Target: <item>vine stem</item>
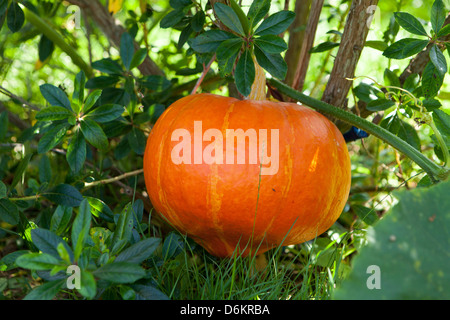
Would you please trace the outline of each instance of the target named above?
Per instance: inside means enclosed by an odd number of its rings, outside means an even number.
[[[200,77],[196,83],[194,87],[191,92],[191,95],[196,93],[196,92],[200,86],[209,70],[216,57],[216,55],[215,53],[209,62],[205,67],[204,65],[203,71]]]
[[[99,185],[112,183],[117,181],[120,180],[143,173],[143,169],[138,169],[138,170],[127,172],[121,175],[114,177],[102,180],[94,181],[95,182],[85,183],[83,190],[84,189],[86,189]]]
[[[280,93],[284,94],[316,110],[330,115],[342,121],[365,131],[380,139],[407,156],[423,169],[430,177],[433,181],[446,180],[450,173],[450,169],[446,167],[441,167],[429,159],[416,149],[387,130],[352,113],[348,112],[322,101],[315,99],[295,90],[283,83],[275,79],[271,78],[267,80],[269,84],[278,89]]]

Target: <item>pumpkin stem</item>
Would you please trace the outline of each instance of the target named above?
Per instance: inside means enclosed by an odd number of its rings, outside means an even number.
[[[255,79],[253,83],[251,88],[251,92],[247,99],[254,100],[266,100],[266,81],[265,72],[263,68],[259,65],[254,55],[253,56],[253,60],[255,67]]]

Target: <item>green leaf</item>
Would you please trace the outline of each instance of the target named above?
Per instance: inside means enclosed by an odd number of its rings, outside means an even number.
[[[442,0],[435,0],[432,6],[431,11],[430,17],[431,19],[431,23],[432,27],[436,34],[440,31],[445,21],[446,16],[448,12],[447,12],[444,4]]]
[[[4,140],[5,139],[8,132],[8,123],[9,125],[8,113],[5,111],[4,111],[0,113],[0,141]]]
[[[95,147],[100,150],[104,150],[108,148],[108,140],[104,132],[100,126],[94,121],[88,118],[84,118],[81,122],[81,126],[80,127],[83,134],[85,138],[89,143]]]
[[[388,46],[385,41],[369,40],[365,42],[365,47],[369,47],[380,51],[385,51],[387,48]]]
[[[83,269],[80,273],[80,289],[77,289],[78,292],[86,298],[89,299],[93,299],[95,296],[97,292],[97,286],[96,281],[93,274],[89,271]]]
[[[185,16],[185,10],[184,8],[180,8],[172,11],[162,18],[160,22],[160,27],[164,29],[172,27],[179,23]]]
[[[46,154],[43,154],[40,159],[38,169],[39,167],[39,180],[41,184],[45,183],[49,183],[51,181],[52,173],[51,164],[49,159]]]
[[[89,79],[86,83],[86,88],[89,89],[102,89],[113,86],[120,80],[118,76],[100,76]]]
[[[247,48],[240,58],[237,64],[235,72],[235,78],[236,86],[239,92],[246,97],[251,93],[251,87],[255,79],[255,68],[253,60],[250,52]]]
[[[139,264],[150,257],[153,253],[158,247],[160,243],[160,238],[147,238],[136,243],[124,250],[119,254],[115,260],[115,262],[126,261],[126,262]]]
[[[72,251],[68,245],[63,239],[53,232],[46,229],[39,228],[31,230],[31,236],[33,243],[38,249],[44,253],[52,256],[59,261],[60,257],[57,249],[59,244],[62,244],[66,250],[69,254],[70,261],[73,261],[73,255]]]
[[[83,199],[80,204],[79,211],[73,223],[71,235],[72,245],[74,252],[74,258],[77,262],[79,258],[85,243],[89,235],[89,231],[91,222],[91,216],[90,207],[89,203],[87,199]]]
[[[55,234],[60,235],[64,234],[68,227],[71,221],[72,217],[73,208],[71,207],[67,207],[59,205],[56,209],[52,216],[50,223],[50,231],[54,232]]]
[[[139,48],[134,54],[130,64],[130,70],[135,68],[141,65],[144,61],[147,56],[148,52],[146,48]]]
[[[22,27],[24,25],[25,19],[24,12],[16,1],[12,2],[8,9],[7,14],[7,25],[10,30],[10,31],[14,33],[19,31]]]
[[[17,258],[16,263],[19,267],[32,270],[47,270],[52,269],[55,265],[59,265],[61,261],[60,259],[56,258],[49,254],[43,253],[28,253],[21,256]]]
[[[20,180],[23,179],[23,175],[33,154],[29,153],[31,154],[24,155],[26,156],[21,160],[14,173],[14,177],[10,185],[9,186],[9,191],[13,190]]]
[[[272,54],[280,53],[286,50],[288,47],[286,43],[283,39],[278,36],[272,35],[264,35],[254,40],[255,45],[256,45],[263,51],[267,53]]]
[[[137,154],[141,155],[144,153],[146,145],[147,138],[143,132],[134,126],[131,131],[127,134],[128,140],[129,143],[132,150]]]
[[[39,59],[42,63],[43,62],[48,58],[50,57],[54,50],[54,43],[43,34],[42,33],[38,46],[38,51]]]
[[[83,167],[86,159],[86,143],[83,135],[80,129],[77,129],[74,133],[67,148],[66,159],[71,169],[74,173],[78,173]]]
[[[60,280],[56,280],[48,282],[45,283],[35,288],[29,293],[24,298],[24,300],[52,300],[63,287],[66,283],[66,279],[62,279]]]
[[[368,103],[367,106],[367,110],[376,112],[377,111],[382,111],[388,109],[396,104],[392,101],[387,99],[376,99],[378,100],[373,100]]]
[[[281,80],[285,78],[287,71],[287,65],[283,57],[279,54],[269,54],[260,50],[258,47],[254,47],[254,53],[256,58],[259,65],[266,70],[273,76]]]
[[[115,120],[116,119],[121,116],[124,111],[124,107],[120,105],[116,104],[108,104],[101,106],[88,113],[87,113],[85,117],[100,123],[103,123]]]
[[[71,104],[67,96],[64,91],[57,87],[53,85],[49,84],[44,84],[40,86],[40,92],[50,105],[55,106],[63,107],[67,109],[68,110],[72,111]]]
[[[408,13],[404,12],[395,12],[394,15],[397,22],[401,27],[407,31],[413,34],[425,36],[429,36],[428,35],[420,21],[412,15]]]
[[[106,264],[99,268],[93,272],[94,276],[99,278],[105,280],[115,283],[132,283],[144,277],[146,274],[145,270],[140,266],[133,263],[125,262],[115,262]]]
[[[293,21],[295,17],[295,13],[290,11],[284,10],[276,13],[270,16],[262,22],[256,30],[254,35],[269,35],[267,34],[277,35],[285,31]]]
[[[271,4],[271,0],[254,0],[251,5],[249,9],[247,17],[249,18],[250,26],[250,30],[252,30],[254,26],[256,26],[269,12]]]
[[[190,45],[192,49],[199,53],[204,53],[215,52],[221,43],[226,40],[237,37],[231,33],[225,31],[219,30],[209,30],[194,38],[191,42],[190,40]]]
[[[427,188],[423,187],[393,194],[399,201],[374,227],[369,229],[368,243],[352,261],[353,268],[351,273],[335,291],[332,298],[340,300],[349,300],[353,299],[364,300],[370,299],[375,300],[445,300],[450,298],[447,285],[450,281],[450,273],[447,272],[448,268],[450,239],[448,235],[448,227],[450,223],[450,198],[447,193],[450,188],[450,181],[445,181]],[[372,276],[369,270],[371,266],[378,266],[379,288],[370,287],[376,282],[376,275]]]
[[[436,127],[439,131],[448,145],[449,141],[450,143],[450,115],[449,115],[445,112],[443,110],[435,109],[433,112],[432,116]]]
[[[437,71],[440,73],[441,77],[445,77],[444,76],[447,71],[447,63],[444,55],[437,45],[435,43],[431,48],[429,54],[431,62],[433,63]]]
[[[110,58],[105,58],[100,60],[99,60],[92,63],[92,67],[95,69],[107,74],[112,75],[120,75],[124,72],[121,66],[117,61],[113,60]]]
[[[7,195],[7,188],[5,184],[1,181],[0,182],[0,199],[2,199],[6,197]]]
[[[339,46],[341,44],[339,43],[328,41],[327,41],[322,43],[321,43],[318,45],[312,48],[311,47],[310,53],[314,53],[323,52],[327,51]]]
[[[66,184],[60,184],[47,191],[42,194],[42,195],[49,200],[59,205],[70,207],[78,207],[83,199],[83,197],[80,192],[74,187],[70,185]]]
[[[66,134],[69,127],[69,123],[63,123],[61,124],[55,125],[48,131],[42,136],[38,143],[38,153],[41,154],[48,152],[61,142],[64,137]]]
[[[3,221],[11,225],[16,225],[20,222],[19,216],[19,212],[17,207],[14,203],[7,199],[2,198],[4,199],[0,199],[0,221]]]
[[[404,38],[392,44],[385,50],[384,49],[383,55],[388,58],[395,59],[403,59],[409,57],[418,53],[422,51],[428,44],[428,40],[422,40],[411,38]]]
[[[130,204],[129,205],[128,203],[122,211],[116,224],[112,241],[113,245],[123,240],[128,242],[131,237],[131,232],[134,225],[134,220],[132,214],[132,208]]]
[[[431,98],[435,97],[438,93],[442,85],[444,80],[444,76],[436,68],[434,64],[430,61],[426,66],[422,74],[422,88],[425,98]]]
[[[223,76],[231,74],[237,57],[244,43],[243,39],[239,38],[232,38],[222,42],[217,49],[216,54],[218,62],[221,76]]]
[[[98,90],[93,90],[88,96],[82,109],[82,111],[87,114],[96,103],[102,94],[102,90],[96,89]]]
[[[184,8],[191,5],[192,4],[192,0],[169,0],[169,3],[171,7],[175,9],[179,9]]]
[[[450,24],[448,24],[446,25],[440,29],[440,30],[437,35],[438,38],[443,37],[449,34],[450,34]]]
[[[55,106],[51,106],[41,109],[36,115],[36,119],[39,121],[52,121],[68,119],[69,117],[73,115],[73,112],[63,107]]]
[[[79,112],[84,101],[84,95],[86,79],[85,73],[81,70],[76,76],[74,82],[74,89],[72,97],[72,101],[74,105],[73,108],[75,113]]]
[[[219,2],[217,2],[214,6],[215,13],[221,22],[230,29],[239,34],[243,36],[245,36],[244,30],[238,16],[231,7]]]
[[[90,205],[92,215],[99,217],[107,221],[108,222],[114,222],[113,218],[114,214],[113,213],[106,203],[99,199],[91,197],[85,197],[88,201]]]
[[[405,141],[418,150],[421,151],[421,144],[420,139],[416,131],[413,126],[399,119],[398,131],[397,131],[396,135]]]
[[[156,288],[152,286],[140,284],[133,284],[129,286],[136,292],[136,293],[139,297],[140,298],[146,300],[170,300],[169,297]]]
[[[0,0],[0,16],[2,16],[6,13],[7,7],[8,9],[9,0]]]
[[[205,14],[204,12],[200,10],[194,15],[191,21],[191,26],[193,31],[196,32],[200,32],[203,28],[205,21]]]
[[[131,70],[131,62],[132,62],[135,51],[134,45],[134,41],[130,34],[128,32],[124,32],[121,37],[120,46],[120,54],[122,61],[124,65],[127,70]]]

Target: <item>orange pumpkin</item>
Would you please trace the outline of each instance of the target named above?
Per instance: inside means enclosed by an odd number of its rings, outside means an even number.
[[[173,103],[160,117],[149,135],[144,156],[144,172],[146,185],[150,199],[156,210],[179,231],[193,239],[213,255],[220,257],[230,257],[236,249],[245,256],[250,253],[259,254],[281,244],[288,245],[301,243],[314,238],[327,230],[339,217],[348,197],[351,179],[349,154],[343,136],[333,123],[316,111],[296,104],[267,101],[242,100],[204,93],[187,96]],[[259,155],[255,162],[255,151]],[[245,149],[245,159],[241,155]]]

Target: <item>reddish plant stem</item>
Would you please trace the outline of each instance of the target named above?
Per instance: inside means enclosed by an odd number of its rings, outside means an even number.
[[[203,67],[204,65],[203,71],[201,75],[193,89],[192,88],[191,94],[195,94],[198,89],[200,86],[202,82],[210,68],[216,57],[216,55],[215,53],[209,62],[207,66],[206,67],[203,63]]]

